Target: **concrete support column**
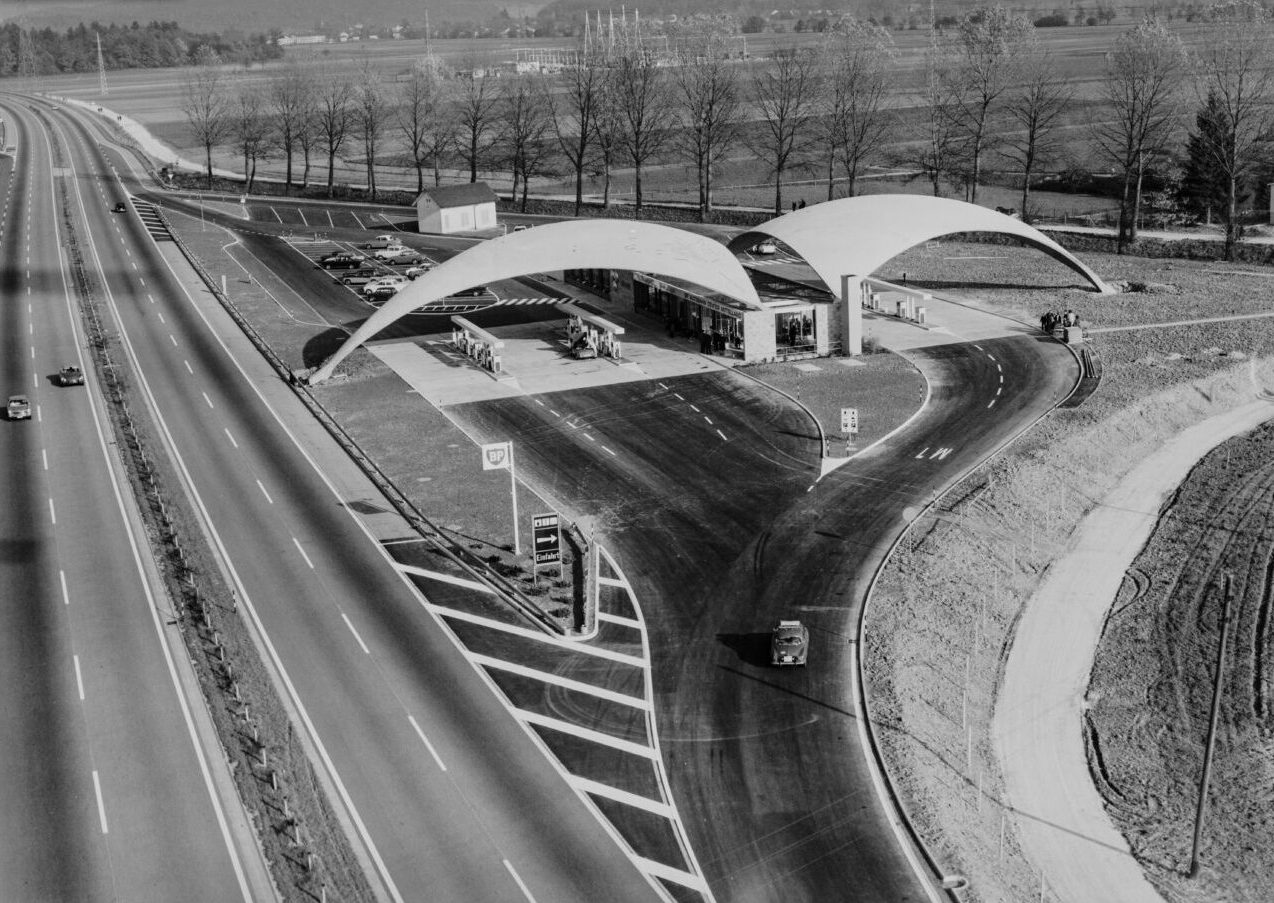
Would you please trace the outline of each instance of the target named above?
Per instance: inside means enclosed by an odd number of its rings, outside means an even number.
[[[841,278],[841,291],[840,295],[842,323],[843,350],[846,355],[855,356],[862,354],[863,326],[862,311],[864,286],[863,277],[844,274]]]

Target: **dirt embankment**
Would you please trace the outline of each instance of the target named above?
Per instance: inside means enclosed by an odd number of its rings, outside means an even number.
[[[1262,901],[1270,899],[1274,876],[1274,660],[1270,633],[1274,570],[1274,425],[1270,424],[1226,442],[1201,461],[1165,507],[1156,530],[1126,576],[1106,624],[1089,686],[1087,725],[1090,764],[1109,811],[1156,885],[1173,901]],[[1232,577],[1233,599],[1208,820],[1201,852],[1202,871],[1195,879],[1186,878],[1220,638],[1225,574]]]

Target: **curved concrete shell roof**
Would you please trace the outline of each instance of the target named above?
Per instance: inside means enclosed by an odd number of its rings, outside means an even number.
[[[818,204],[771,219],[731,242],[731,247],[738,249],[755,244],[758,231],[784,242],[810,265],[833,293],[839,293],[842,275],[867,276],[900,253],[923,242],[957,232],[993,232],[1015,236],[1079,273],[1103,294],[1112,292],[1096,273],[1043,233],[1015,218],[966,202],[921,195],[880,194],[847,198]]]
[[[550,223],[479,243],[442,263],[407,286],[369,317],[311,377],[311,383],[325,380],[344,357],[388,325],[416,309],[473,286],[538,272],[578,268],[605,268],[646,272],[681,279],[739,300],[758,309],[762,306],[748,275],[733,254],[717,240],[653,223],[601,219]]]

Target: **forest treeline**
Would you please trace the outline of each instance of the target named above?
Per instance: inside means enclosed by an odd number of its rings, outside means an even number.
[[[282,51],[269,35],[245,35],[234,32],[201,34],[187,31],[174,22],[152,22],[145,25],[134,22],[130,25],[79,24],[60,33],[52,29],[22,29],[13,21],[0,26],[0,77],[29,77],[62,73],[95,71],[98,67],[98,38],[101,43],[102,62],[109,70],[143,68],[173,67],[217,61],[226,63],[245,64],[282,58]]]

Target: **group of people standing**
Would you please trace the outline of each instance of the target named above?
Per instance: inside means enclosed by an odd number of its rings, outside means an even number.
[[[1070,327],[1077,327],[1079,323],[1079,318],[1077,313],[1071,309],[1067,309],[1064,313],[1060,313],[1055,310],[1050,310],[1041,315],[1041,326],[1044,332],[1052,334],[1057,326]]]

